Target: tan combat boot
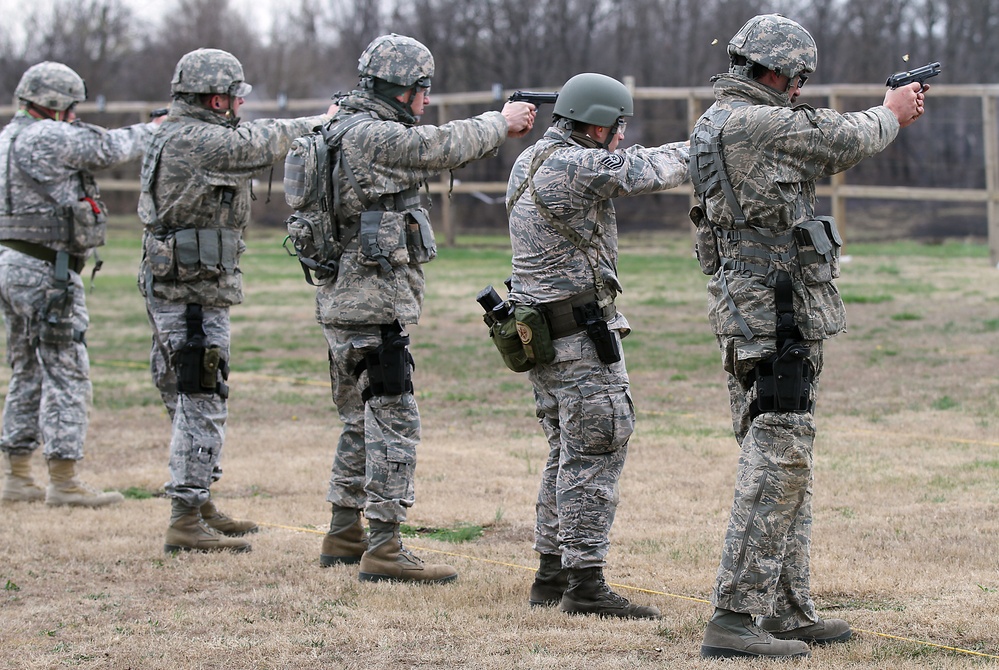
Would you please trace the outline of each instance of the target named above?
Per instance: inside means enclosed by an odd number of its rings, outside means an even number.
[[[10,502],[29,502],[45,500],[45,491],[34,483],[31,473],[31,462],[32,452],[27,453],[7,453],[7,461],[6,476],[0,500],[5,503]]]
[[[652,606],[643,606],[632,603],[626,598],[612,591],[605,581],[601,567],[567,569],[568,577],[568,587],[563,594],[560,604],[560,611],[571,614],[596,614],[602,617],[610,617],[649,619],[658,619],[661,615],[660,610]]]
[[[427,564],[402,546],[398,525],[375,521],[370,521],[372,532],[371,543],[360,559],[359,581],[404,581],[422,583],[449,583],[457,578],[457,571],[451,566],[443,564]],[[382,541],[386,532],[391,532],[391,536],[387,541]]]
[[[716,609],[706,628],[700,652],[702,658],[758,657],[779,659],[784,658],[805,658],[810,656],[809,646],[803,641],[778,639],[755,624],[751,615],[720,609]]]
[[[354,564],[359,563],[368,546],[368,539],[359,515],[354,523],[341,532],[327,532],[323,540],[320,557],[320,564],[323,568],[339,564]]]
[[[813,624],[784,631],[781,628],[781,621],[776,618],[762,618],[757,622],[763,630],[772,634],[775,638],[783,640],[799,640],[811,644],[824,645],[849,641],[852,637],[852,630],[847,622],[841,619],[820,619]]]
[[[249,520],[233,519],[216,508],[213,501],[210,497],[200,508],[200,514],[206,525],[224,535],[236,537],[258,532],[259,528],[255,522]]]
[[[164,551],[169,554],[181,551],[223,551],[246,552],[251,550],[251,546],[246,540],[227,537],[205,524],[197,507],[189,507],[174,498],[172,506],[172,513],[165,540]]]
[[[48,460],[50,482],[47,488],[45,501],[47,505],[57,506],[64,505],[97,508],[124,501],[124,496],[118,492],[102,492],[78,480],[75,469],[76,461],[68,459],[58,459],[54,458]]]

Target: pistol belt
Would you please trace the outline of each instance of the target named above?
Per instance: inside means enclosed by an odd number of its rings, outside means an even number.
[[[596,301],[600,307],[601,317],[605,320],[612,318],[617,312],[612,293],[605,289],[599,293],[593,288],[565,299],[537,305],[548,316],[552,339],[557,339],[581,332],[586,331],[586,324],[579,324],[574,316],[573,309]]]
[[[36,243],[19,240],[0,240],[0,244],[11,249],[40,260],[55,264],[56,260],[57,252],[52,249]],[[80,273],[85,266],[86,256],[69,255],[69,268],[75,272]]]

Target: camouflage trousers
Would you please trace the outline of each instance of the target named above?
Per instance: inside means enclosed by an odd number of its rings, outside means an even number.
[[[54,268],[52,264],[0,246],[0,301],[6,326],[7,360],[12,372],[4,407],[0,447],[5,452],[30,453],[42,445],[45,458],[81,460],[88,424],[88,409],[92,396],[88,354],[81,336],[67,342],[53,343],[42,323],[49,301],[58,290],[54,283]],[[80,335],[86,331],[89,323],[82,280],[77,273],[69,271],[71,294],[57,320]]]
[[[355,370],[366,354],[377,348],[382,342],[380,326],[339,326],[324,324],[323,329],[329,348],[332,396],[343,426],[339,438],[331,471],[327,500],[334,505],[363,510],[366,519],[400,524],[406,520],[407,509],[415,503],[415,480],[416,448],[420,440],[421,423],[416,401],[413,393],[385,396],[374,395],[364,402],[361,394],[368,385],[368,374],[366,370],[355,376]]]
[[[528,373],[534,388],[536,412],[548,442],[549,454],[542,476],[537,502],[534,550],[540,553],[561,555],[563,567],[574,568],[604,567],[609,547],[609,535],[619,500],[619,480],[626,459],[628,443],[635,427],[635,413],[629,389],[630,384],[624,360],[608,365],[599,361],[593,343],[584,332],[555,340],[556,358],[551,364],[537,366]]]
[[[735,435],[741,446],[735,494],[712,601],[719,608],[779,619],[781,631],[809,625],[818,620],[810,590],[810,561],[813,448],[815,430],[812,412],[764,412],[751,420],[749,410],[757,395],[749,377],[759,360],[775,351],[776,341],[758,338],[748,341],[740,337],[718,336],[728,380]],[[815,374],[810,396],[814,405],[818,378],[822,369],[823,341],[808,341],[809,355]]]
[[[152,377],[171,416],[172,422],[169,463],[170,481],[164,485],[166,493],[190,506],[199,506],[209,498],[209,486],[221,477],[222,471],[220,466],[227,415],[227,401],[215,393],[178,393],[176,369],[177,353],[188,340],[185,304],[172,302],[146,295],[147,313],[153,333],[150,360]],[[220,348],[224,359],[229,361],[230,329],[229,308],[203,307],[203,323],[207,346]]]

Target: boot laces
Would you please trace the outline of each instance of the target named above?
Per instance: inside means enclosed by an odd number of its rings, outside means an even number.
[[[419,566],[423,566],[423,561],[409,550],[405,546],[400,543],[400,547],[399,552],[400,556],[404,556],[415,565]]]
[[[605,580],[601,578],[599,587],[601,594],[601,598],[617,606],[625,606],[631,603],[629,600],[613,591],[607,584]]]

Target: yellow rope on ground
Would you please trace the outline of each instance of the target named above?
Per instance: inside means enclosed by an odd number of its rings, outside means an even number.
[[[992,654],[939,644],[921,640],[861,629],[853,628],[854,632],[889,639],[896,640],[963,654],[999,660],[999,655]],[[492,560],[466,554],[413,545],[407,545],[414,549],[474,561],[535,572],[535,568],[507,562]],[[616,588],[705,604],[710,604],[710,601],[704,599],[616,583],[607,582],[609,586]],[[326,531],[302,527],[295,527],[263,522],[257,522],[262,526],[323,535]]]

